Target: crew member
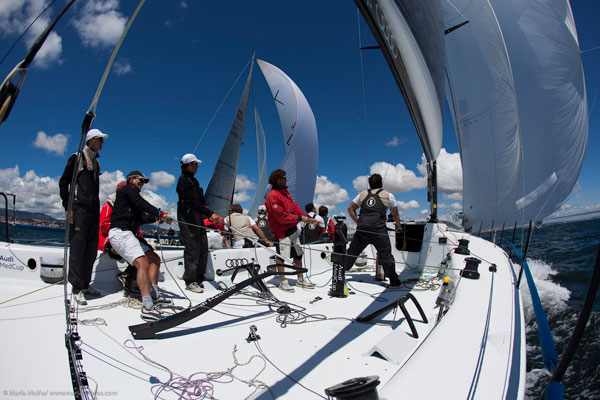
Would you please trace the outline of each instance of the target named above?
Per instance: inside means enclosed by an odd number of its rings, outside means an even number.
[[[386,212],[389,207],[398,228],[401,224],[395,197],[390,193],[382,189],[382,178],[380,174],[373,174],[368,179],[370,189],[363,191],[353,199],[348,208],[349,215],[358,226],[347,252],[344,269],[349,270],[353,265],[358,255],[364,250],[367,245],[372,244],[378,252],[384,271],[385,276],[390,280],[389,288],[399,287],[400,283],[395,268],[395,260],[391,251],[391,245],[386,225]],[[356,216],[356,211],[360,207],[360,217]]]
[[[163,305],[171,305],[171,301],[164,298],[158,290],[158,283],[160,259],[143,237],[135,236],[142,224],[158,221],[165,221],[170,224],[172,220],[166,213],[155,207],[145,200],[140,194],[142,186],[150,180],[139,171],[135,170],[128,173],[127,178],[127,184],[118,191],[116,197],[111,218],[111,226],[108,237],[112,248],[126,261],[137,268],[137,283],[141,293],[143,305],[141,312],[141,318],[147,321],[157,320],[171,314],[162,308]]]
[[[259,238],[265,242],[267,246],[273,246],[273,243],[269,241],[261,229],[250,216],[243,214],[243,209],[240,204],[233,204],[230,208],[229,216],[225,218],[225,222],[233,229],[231,229],[233,237],[233,248],[254,247],[254,243],[246,238],[258,239]]]
[[[258,216],[256,220],[256,223],[261,230],[262,230],[266,237],[269,242],[275,243],[276,240],[269,226],[267,214],[267,210],[265,205],[260,205],[258,208]],[[263,242],[261,238],[261,244],[266,245],[266,242]]]
[[[302,259],[303,251],[300,243],[297,225],[299,222],[310,223],[318,223],[315,219],[306,216],[292,198],[287,188],[286,172],[280,168],[271,173],[268,182],[272,187],[267,196],[265,203],[267,210],[269,225],[276,239],[278,239],[277,252],[287,258],[293,258],[294,263],[297,267],[302,268]],[[300,273],[297,280],[296,286],[312,289],[314,285]],[[288,281],[285,276],[280,274],[280,281],[279,288],[284,291],[289,292],[293,292],[294,288],[290,286]],[[284,266],[277,267],[279,272],[284,272]],[[283,260],[277,258],[277,263],[283,266]]]
[[[181,158],[181,168],[182,172],[177,183],[177,191],[179,198],[177,206],[177,214],[180,230],[180,236],[184,246],[184,265],[185,271],[183,277],[186,284],[186,289],[196,293],[202,293],[208,259],[208,240],[203,220],[205,215],[217,223],[222,223],[222,218],[207,207],[203,190],[194,176],[197,172],[200,161],[194,154],[188,153]]]
[[[65,216],[69,222],[69,239],[70,245],[68,279],[72,286],[72,292],[77,303],[81,305],[87,305],[86,295],[98,297],[101,293],[90,285],[93,267],[97,255],[100,205],[99,196],[99,187],[100,165],[97,159],[104,142],[108,135],[103,133],[98,129],[92,129],[87,132],[85,139],[86,143],[81,155],[75,153],[70,156],[59,182],[60,195],[65,212]],[[70,213],[67,209],[71,190],[75,190]],[[70,186],[75,174],[75,187]]]
[[[322,218],[316,214],[316,208],[313,203],[309,203],[305,205],[305,209],[308,217],[315,219],[317,223],[312,223],[306,224],[302,222],[300,224],[302,230],[303,242],[305,244],[314,243],[320,241],[321,237],[321,233],[323,230],[324,222]]]

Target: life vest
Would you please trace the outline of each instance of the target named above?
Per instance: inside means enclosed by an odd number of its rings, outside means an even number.
[[[256,225],[260,227],[266,237],[269,241],[273,241],[274,239],[273,233],[270,229],[269,225],[268,220],[266,217],[260,216],[256,219]]]
[[[312,223],[305,224],[302,230],[303,236],[303,243],[313,243],[319,241],[321,237],[321,228],[318,222]],[[314,214],[311,218],[315,218]],[[309,215],[310,217],[310,212]]]
[[[372,189],[368,189],[366,196],[360,205],[360,214],[357,229],[365,231],[379,231],[386,230],[386,214],[387,208],[383,203],[378,194],[384,190],[380,189],[373,193]]]

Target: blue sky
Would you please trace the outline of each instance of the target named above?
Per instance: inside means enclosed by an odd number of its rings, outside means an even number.
[[[280,1],[147,1],[127,36],[99,100],[94,126],[109,134],[101,153],[102,175],[101,202],[129,170],[138,169],[152,178],[142,195],[167,211],[174,211],[177,197],[173,187],[180,171],[179,160],[184,153],[194,152],[203,162],[196,175],[202,187],[206,187],[230,125],[243,88],[247,68],[235,87],[231,87],[256,50],[257,57],[278,66],[297,83],[313,109],[319,134],[319,169],[315,203],[329,205],[331,214],[343,213],[357,191],[356,179],[376,171],[385,175],[387,189],[395,193],[405,218],[421,218],[428,207],[424,185],[421,147],[400,93],[380,51],[363,51],[364,97],[358,34],[363,46],[376,44],[353,2],[329,1],[284,2]],[[62,215],[57,183],[69,155],[77,149],[81,124],[113,48],[138,1],[78,1],[60,21],[30,71],[8,121],[1,126],[0,190],[17,194],[17,209]],[[600,190],[597,181],[600,117],[597,95],[600,84],[600,49],[582,53],[591,113],[587,154],[577,186],[561,212],[570,214],[600,208]],[[460,211],[462,185],[459,155],[448,111],[444,115],[446,127],[440,164],[440,214]],[[268,171],[278,168],[284,153],[281,130],[269,89],[259,70],[255,67],[250,105],[258,108],[267,138]],[[0,5],[0,57],[4,55],[29,22],[48,4],[47,0],[1,0]],[[237,200],[248,209],[258,180],[253,112],[249,112],[240,162]],[[576,0],[572,3],[582,51],[600,46],[600,30],[597,26],[600,4],[595,1]],[[33,39],[66,2],[58,0],[0,65],[0,76],[4,77],[22,59]]]

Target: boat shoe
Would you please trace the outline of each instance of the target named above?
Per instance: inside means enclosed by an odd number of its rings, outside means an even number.
[[[297,278],[296,286],[301,287],[307,289],[314,289],[315,285],[309,281],[305,278],[299,278],[298,280]]]
[[[279,285],[279,289],[286,292],[294,292],[295,290],[294,288],[290,286],[288,281],[287,279],[282,281],[281,281]]]
[[[78,305],[87,305],[87,301],[86,299],[83,291],[79,291],[78,293],[74,294],[75,301],[76,301]]]
[[[186,289],[195,293],[202,293],[204,292],[204,288],[202,284],[197,282],[193,282],[187,285],[186,284]]]
[[[164,305],[169,305],[167,306],[173,305],[173,301],[174,300],[165,298],[163,295],[159,295],[157,298],[153,298],[152,300],[154,304],[160,307]]]
[[[162,308],[155,304],[152,308],[148,309],[144,306],[142,307],[141,312],[141,318],[146,321],[154,321],[173,315],[173,313],[166,310]]]

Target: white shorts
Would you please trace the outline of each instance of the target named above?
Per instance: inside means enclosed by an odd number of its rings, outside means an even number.
[[[147,251],[152,249],[144,243],[143,243],[130,231],[124,231],[119,228],[112,228],[109,232],[108,238],[113,249],[127,262],[132,265],[135,259],[144,256]]]
[[[299,233],[297,229],[295,232],[288,236],[282,239],[279,239],[279,243],[277,245],[277,249],[278,253],[287,258],[301,259],[303,252],[301,244],[299,238]]]
[[[219,249],[223,248],[223,243],[221,233],[217,231],[211,230],[207,230],[207,237],[208,245],[209,249]]]

